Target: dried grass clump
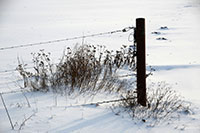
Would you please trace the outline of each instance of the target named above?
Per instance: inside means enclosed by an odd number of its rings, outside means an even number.
[[[33,91],[48,91],[49,89],[49,85],[50,87],[52,83],[53,85],[52,78],[54,74],[54,66],[51,62],[50,55],[50,53],[47,54],[43,51],[45,50],[41,50],[37,53],[31,53],[33,57],[33,59],[32,60],[34,65],[33,70],[34,68],[33,72],[28,72],[30,71],[26,70],[26,65],[21,64],[19,60],[18,59],[19,63],[17,69],[22,77],[23,77],[24,83],[24,87],[32,87]]]
[[[52,64],[50,57],[50,53],[47,54],[42,50],[38,53],[31,54],[33,55],[34,70],[31,72],[27,71],[23,65],[19,63],[18,70],[20,74],[23,78],[25,87],[29,86],[35,91],[47,91],[51,90],[55,92],[64,92],[70,94],[75,91],[81,94],[88,92],[95,94],[98,92],[104,92],[106,91],[111,93],[114,92],[118,92],[122,90],[127,86],[128,82],[119,79],[117,75],[117,70],[126,67],[130,68],[130,70],[133,70],[135,66],[135,56],[131,47],[123,46],[120,51],[110,51],[105,49],[105,46],[83,45],[73,50],[69,47],[65,50],[61,60],[58,64]]]
[[[136,120],[150,123],[152,127],[160,122],[163,122],[172,118],[172,117],[176,117],[177,119],[177,114],[181,112],[190,112],[189,105],[188,103],[183,100],[181,96],[176,93],[178,92],[173,91],[169,85],[164,82],[160,82],[157,84],[153,84],[148,88],[147,92],[148,106],[144,107],[138,104],[137,101],[137,97],[136,92],[132,91],[128,91],[123,97],[124,100],[120,102],[117,106],[113,107],[116,109],[120,109],[117,107],[120,107],[121,111],[123,111],[128,112],[133,119]]]

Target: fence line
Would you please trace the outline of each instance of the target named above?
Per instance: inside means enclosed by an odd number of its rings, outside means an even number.
[[[10,94],[22,92],[32,92],[31,89],[28,89],[24,90],[26,89],[22,90],[20,87],[20,90],[16,90],[4,92],[0,92],[0,94],[4,95],[5,94]]]
[[[47,41],[35,43],[31,43],[27,44],[14,46],[4,47],[0,48],[0,51],[11,49],[26,47],[28,47],[40,45],[55,43],[66,41],[75,40],[85,38],[99,36],[110,34],[112,34],[122,32],[127,32],[131,29],[134,29],[134,27],[127,27],[121,30],[117,30],[106,32],[99,33],[93,34],[82,36],[73,37],[69,38],[59,39]]]
[[[24,91],[27,92],[32,91],[30,89],[28,90],[16,90],[5,92],[0,92],[2,94],[7,94],[16,93]],[[135,75],[137,74],[131,73],[122,75],[114,76],[114,78],[121,78],[133,76],[137,76]],[[16,80],[4,83],[1,83],[0,85],[9,84],[10,83],[14,83],[19,81],[23,81],[23,79],[19,79],[21,80]],[[100,80],[102,80],[101,78]]]
[[[19,79],[17,80],[11,80],[8,82],[6,82],[0,83],[0,86],[3,85],[15,83],[22,81],[23,81],[23,79]]]
[[[90,106],[94,105],[95,106],[99,106],[101,104],[106,104],[120,102],[130,100],[134,100],[137,98],[135,97],[129,97],[131,98],[126,98],[116,99],[108,100],[96,102],[87,103],[83,104],[76,104],[78,105],[74,104],[76,105],[62,106],[54,106],[57,108],[68,108],[75,107],[86,106]],[[49,107],[53,107],[51,106],[46,106]]]
[[[17,67],[16,69],[12,69],[8,70],[0,71],[0,74],[5,73],[13,72],[18,71]],[[136,75],[134,74],[130,73],[132,74],[128,74],[117,76],[118,77],[124,77]],[[27,67],[24,69],[31,69],[35,67],[33,67]]]
[[[0,73],[4,73],[13,72],[17,70],[15,69],[12,69],[8,70],[0,71]]]
[[[102,101],[87,103],[78,105],[74,105],[75,106],[84,106],[93,105],[97,105],[97,106],[101,104],[111,103],[123,101],[128,100],[135,99],[135,97],[131,97],[133,98],[127,98],[115,99]],[[32,92],[30,89],[26,90],[24,90],[20,89],[22,90],[18,90],[7,92],[1,92],[0,94],[2,95],[15,93],[19,93],[20,91],[20,93],[27,92]],[[59,107],[66,107],[68,106],[56,106]],[[70,106],[68,107],[73,107],[73,104],[72,106]]]
[[[12,69],[8,70],[0,71],[0,73],[5,73],[17,71],[16,69]]]

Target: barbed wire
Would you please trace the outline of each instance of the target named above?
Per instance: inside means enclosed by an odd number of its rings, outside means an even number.
[[[6,73],[18,71],[17,67],[16,69],[13,69],[0,71],[0,75],[2,73]],[[35,67],[33,67],[26,67],[26,69],[31,69]]]
[[[122,32],[127,32],[131,29],[134,29],[134,27],[127,27],[121,30],[117,30],[106,32],[99,33],[93,34],[82,36],[73,37],[69,38],[59,39],[47,41],[35,43],[31,43],[22,45],[11,46],[5,47],[0,48],[0,51],[11,49],[26,47],[28,47],[40,45],[55,43],[66,41],[75,40],[85,38],[91,37],[100,36],[108,34],[112,34]]]
[[[128,73],[130,74],[125,74],[121,75],[113,76],[113,78],[123,78],[132,76],[136,76],[136,74],[134,73]],[[22,81],[22,82],[25,80],[21,79],[17,79],[19,80],[15,80],[8,82],[0,83],[0,86],[8,84],[16,83]],[[12,93],[14,92],[12,91],[10,92]],[[99,79],[102,80],[104,79]],[[9,93],[9,92],[5,92],[8,93]],[[17,71],[17,70],[16,69],[16,71]],[[1,92],[0,91],[0,93],[1,93]]]
[[[5,85],[17,83],[25,80],[21,79],[18,79],[16,80],[11,80],[8,82],[4,82],[0,83],[0,86]]]
[[[19,91],[19,89],[5,92],[0,92],[2,95],[6,94],[10,94],[22,92],[34,92],[30,89],[26,89],[28,90],[23,89],[22,91],[21,87]]]
[[[11,70],[6,70],[0,71],[0,73],[4,73],[13,72],[17,70],[15,69],[9,69]]]
[[[127,74],[115,76],[116,77],[118,78],[131,76],[135,76],[137,74],[132,73],[128,73],[130,74]],[[19,71],[17,68],[16,69],[12,69],[8,70],[0,71],[0,74],[4,73],[15,72],[15,71]],[[33,69],[35,67],[27,67],[24,69]],[[11,80],[11,82],[12,82],[12,81]],[[1,85],[1,84],[0,83],[0,85]]]
[[[101,104],[105,104],[118,102],[122,101],[131,100],[135,99],[137,97],[132,97],[128,98],[124,98],[118,99],[107,100],[95,102],[88,103],[75,105],[65,106],[55,106],[58,107],[65,108],[70,107],[85,106],[93,105],[98,106]],[[17,93],[32,92],[33,92],[33,91],[29,89],[25,90],[19,89],[21,90],[15,90],[7,92],[0,92],[1,95],[10,94]]]
[[[137,98],[135,97],[131,97],[129,98],[125,98],[117,99],[107,100],[96,102],[87,103],[83,104],[72,105],[66,106],[54,106],[57,108],[69,108],[73,107],[88,106],[94,106],[92,105],[97,106],[98,106],[102,104],[106,104],[120,102],[129,100],[133,100]],[[53,106],[49,106],[47,107],[51,107]]]

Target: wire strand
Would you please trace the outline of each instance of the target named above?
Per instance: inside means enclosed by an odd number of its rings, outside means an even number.
[[[18,71],[17,67],[16,69],[13,69],[0,71],[0,75],[2,73],[6,73]],[[26,69],[31,69],[35,67],[33,67],[26,67]]]
[[[131,100],[135,99],[135,97],[131,97],[129,98],[125,98],[117,99],[107,100],[95,102],[88,103],[76,105],[68,106],[56,106],[59,107],[64,107],[64,108],[68,107],[83,106],[93,105],[97,106],[101,104],[105,104],[118,102],[122,101]],[[29,92],[33,92],[33,91],[29,89],[27,90],[18,90],[6,92],[1,92],[0,94],[2,95],[11,94],[15,93],[13,94],[18,93]]]
[[[93,34],[82,36],[73,37],[69,38],[59,39],[47,41],[35,43],[31,43],[22,45],[18,45],[14,46],[4,47],[0,48],[0,51],[12,49],[25,47],[29,47],[34,46],[47,44],[56,43],[66,41],[75,40],[85,38],[91,37],[100,36],[108,34],[112,34],[122,32],[127,32],[131,29],[134,29],[134,27],[127,27],[121,30],[117,30],[108,32],[105,32]]]

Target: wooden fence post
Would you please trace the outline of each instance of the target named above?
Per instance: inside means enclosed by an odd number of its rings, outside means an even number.
[[[146,106],[146,100],[147,102],[146,95],[146,62],[145,55],[146,57],[145,44],[145,19],[143,18],[137,18],[136,21],[136,40],[137,46],[136,44],[137,50],[137,101],[140,105],[145,106]]]

